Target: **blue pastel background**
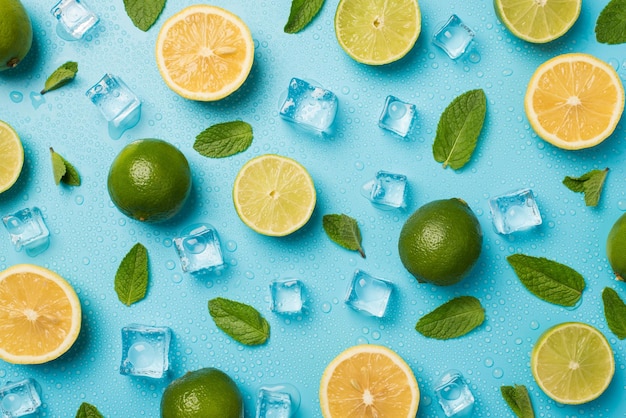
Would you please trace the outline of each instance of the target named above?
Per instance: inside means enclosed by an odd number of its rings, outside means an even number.
[[[421,0],[422,32],[413,50],[399,62],[378,68],[355,63],[338,47],[332,23],[338,0],[327,0],[320,14],[301,34],[287,35],[282,30],[289,14],[290,0],[215,0],[210,3],[232,10],[249,25],[256,47],[254,67],[240,91],[217,103],[199,103],[182,99],[167,88],[157,70],[154,54],[155,39],[164,20],[192,2],[169,0],[157,24],[145,34],[133,26],[125,13],[122,0],[86,2],[102,19],[84,41],[66,42],[56,35],[51,1],[23,0],[34,25],[34,45],[26,60],[15,70],[0,73],[0,118],[14,126],[24,142],[26,165],[15,187],[0,195],[1,215],[29,206],[39,206],[51,231],[51,248],[34,259],[13,250],[7,233],[0,228],[0,270],[23,261],[45,266],[67,278],[77,290],[83,307],[83,329],[74,347],[61,359],[39,366],[15,366],[0,361],[0,383],[32,377],[40,382],[44,404],[41,417],[72,417],[82,401],[94,403],[106,417],[158,417],[160,397],[168,382],[190,370],[213,365],[233,376],[246,397],[246,417],[253,417],[255,392],[262,384],[286,382],[297,386],[303,398],[298,417],[320,417],[317,388],[324,368],[341,350],[359,343],[382,344],[398,352],[413,368],[422,392],[418,417],[443,417],[432,390],[439,376],[450,367],[463,372],[477,399],[474,417],[512,417],[500,394],[500,385],[526,384],[538,417],[626,417],[626,345],[609,331],[603,315],[601,290],[611,286],[626,300],[626,284],[615,282],[605,255],[605,242],[609,229],[626,208],[625,126],[623,120],[610,138],[592,149],[575,152],[554,148],[536,137],[524,115],[523,98],[531,73],[545,60],[565,52],[589,52],[612,64],[626,81],[626,45],[607,46],[596,43],[593,30],[596,18],[607,1],[584,0],[580,19],[566,36],[547,45],[533,45],[512,37],[496,18],[491,0]],[[396,245],[400,229],[411,212],[431,200],[458,196],[468,202],[477,215],[484,232],[484,249],[472,274],[457,286],[441,288],[419,283],[400,264]],[[149,226],[126,218],[112,205],[106,190],[106,176],[112,159],[128,142],[145,137],[162,138],[176,145],[189,159],[193,174],[193,192],[182,214],[170,222]],[[581,406],[560,406],[543,394],[532,378],[528,363],[534,342],[545,329],[564,321],[581,321],[594,325],[606,335],[615,351],[616,374],[608,390],[597,400]],[[237,170],[251,157],[272,152],[295,158],[311,172],[319,196],[313,219],[300,231],[282,239],[258,235],[240,222],[231,202],[231,190]],[[431,147],[440,113],[455,96],[473,88],[483,88],[489,101],[486,122],[472,161],[458,172],[442,168],[432,157]],[[568,310],[542,301],[525,290],[506,261],[506,256],[519,252],[553,259],[579,270],[588,283],[580,305]],[[339,108],[333,136],[323,139],[296,130],[278,117],[278,99],[292,76],[315,80],[339,96]],[[171,379],[160,381],[130,378],[119,374],[121,354],[120,328],[132,322],[172,327]],[[207,221],[219,229],[228,267],[222,274],[204,281],[182,273],[172,241],[186,225]],[[108,136],[106,122],[84,94],[106,71],[120,76],[143,101],[141,122],[116,141]],[[486,323],[466,336],[446,342],[427,339],[413,329],[418,318],[458,295],[475,295],[486,309]],[[207,301],[220,295],[255,306],[271,324],[271,337],[265,345],[251,348],[240,345],[218,330],[208,314]],[[493,232],[488,198],[525,186],[534,189],[544,224],[530,231],[505,237]],[[395,283],[396,291],[385,319],[368,318],[347,308],[342,301],[348,281],[357,267]],[[246,152],[219,160],[204,158],[191,148],[197,134],[213,123],[242,119],[254,126],[254,142]],[[119,302],[113,288],[114,274],[123,256],[138,241],[149,249],[151,282],[146,299],[128,308]],[[409,208],[405,211],[377,211],[360,194],[360,186],[382,169],[409,176]],[[473,58],[453,61],[431,43],[434,30],[454,12],[477,33]],[[269,311],[269,281],[294,276],[304,281],[310,297],[306,314],[288,320]],[[417,106],[419,125],[413,137],[402,140],[376,126],[386,95],[392,94]],[[321,218],[326,213],[345,213],[359,220],[367,259],[338,247],[323,234]],[[599,206],[587,208],[582,197],[561,185],[562,178],[609,166],[610,170]],[[54,69],[70,59],[79,62],[78,76],[71,84],[44,96],[46,102],[35,108],[30,98]],[[84,183],[76,188],[54,185],[48,148],[52,147],[77,167]]]

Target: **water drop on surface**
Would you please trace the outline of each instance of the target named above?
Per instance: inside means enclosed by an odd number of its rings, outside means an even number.
[[[45,103],[45,98],[41,95],[38,93],[34,91],[30,93],[30,98],[34,109],[38,109],[41,105]]]
[[[18,103],[22,102],[23,98],[23,94],[20,92],[16,91],[12,91],[9,95],[10,98],[12,102],[17,103]]]
[[[539,323],[536,321],[531,321],[530,326],[531,329],[535,330],[539,328]]]
[[[504,371],[500,368],[495,368],[492,373],[493,377],[499,379],[503,377],[504,373]]]
[[[328,302],[324,302],[321,306],[322,312],[326,313],[330,313],[332,309],[332,307],[330,303]]]
[[[622,200],[618,201],[618,206],[619,210],[624,211],[626,211],[626,202],[625,200]]]
[[[168,270],[172,270],[174,269],[176,265],[174,261],[173,260],[169,260],[167,261],[166,261],[165,265]]]

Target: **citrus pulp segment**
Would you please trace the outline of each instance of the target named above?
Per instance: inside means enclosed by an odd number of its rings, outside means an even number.
[[[18,264],[0,272],[0,359],[15,364],[40,364],[56,359],[68,350],[77,339],[81,326],[81,306],[75,291],[68,282],[57,274],[45,268],[28,264]]]
[[[613,133],[621,117],[624,107],[624,88],[616,71],[608,64],[589,54],[571,53],[557,56],[542,64],[531,77],[525,96],[525,111],[531,125],[538,135],[548,142],[560,148],[575,150],[592,147],[600,143]]]
[[[335,16],[335,31],[337,39],[342,49],[352,58],[358,62],[371,65],[381,65],[390,63],[398,60],[405,56],[413,47],[421,31],[421,13],[416,0],[399,0],[395,1],[381,0],[341,0],[338,5]]]
[[[326,418],[358,417],[363,418],[414,418],[418,410],[420,394],[418,384],[410,367],[397,353],[385,347],[377,345],[364,344],[348,348],[329,363],[322,376],[319,393],[322,415]]]
[[[313,212],[316,202],[316,192],[312,178],[304,167],[295,160],[278,155],[266,154],[252,159],[241,168],[235,180],[233,188],[233,199],[236,211],[242,221],[256,232],[271,236],[283,236],[294,232],[306,224]]]
[[[9,189],[18,179],[22,169],[24,160],[24,153],[22,144],[18,135],[12,127],[3,121],[0,121],[0,154],[3,158],[0,158],[0,193]]]
[[[609,385],[614,374],[615,368],[615,362],[613,352],[605,336],[592,326],[583,323],[569,322],[554,326],[543,333],[533,348],[531,359],[531,365],[532,373],[539,387],[552,399],[563,404],[580,404],[588,402],[600,396]]]
[[[221,99],[236,91],[245,81],[251,69],[254,57],[254,43],[249,29],[239,17],[228,11],[218,7],[207,5],[195,5],[184,9],[167,20],[160,30],[156,44],[156,60],[161,75],[168,86],[181,96],[192,100],[205,101],[213,101]]]

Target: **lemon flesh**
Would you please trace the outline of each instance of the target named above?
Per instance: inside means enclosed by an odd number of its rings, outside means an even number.
[[[0,72],[17,66],[24,58],[31,48],[33,33],[30,19],[20,0],[0,0],[0,31]]]
[[[0,121],[0,154],[3,158],[0,158],[0,193],[9,189],[18,179],[22,169],[24,161],[24,150],[19,136],[11,126],[4,122]]]

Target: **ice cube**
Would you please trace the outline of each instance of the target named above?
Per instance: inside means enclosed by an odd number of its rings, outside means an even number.
[[[169,352],[172,331],[167,327],[162,327],[148,326],[137,324],[132,324],[122,328],[121,332],[122,336],[122,358],[120,368],[120,374],[124,375],[141,376],[153,378],[160,378],[165,377],[169,369]]]
[[[292,411],[292,403],[290,395],[288,393],[261,388],[258,392],[256,407],[256,418],[290,418]]]
[[[298,314],[302,312],[304,305],[304,284],[299,280],[290,278],[290,279],[272,281],[270,285],[271,301],[270,309],[275,313],[284,314]]]
[[[376,317],[384,317],[393,288],[393,284],[389,281],[372,276],[361,270],[357,269],[347,289],[345,300],[346,304],[357,311]]]
[[[181,262],[181,267],[184,272],[188,272],[194,274],[202,274],[220,270],[224,268],[224,262],[219,237],[216,229],[211,224],[202,223],[200,224],[194,224],[186,228],[182,231],[181,236],[174,239],[175,247]]]
[[[404,138],[408,136],[413,127],[416,115],[416,106],[412,104],[403,101],[389,94],[386,99],[384,107],[379,119],[379,127],[386,129]]]
[[[448,56],[452,59],[456,59],[462,56],[467,50],[476,34],[466,25],[462,21],[457,15],[452,14],[446,23],[441,26],[435,33],[433,37],[433,43],[445,51]]]
[[[280,106],[279,112],[281,117],[286,120],[293,123],[302,128],[321,134],[329,131],[334,121],[338,106],[338,101],[336,95],[332,92],[303,80],[296,78],[292,78],[289,85],[286,97]]]
[[[33,416],[39,409],[41,405],[40,390],[38,383],[33,379],[29,378],[14,383],[8,382],[0,388],[0,410],[2,418],[8,418],[28,416]]]
[[[492,198],[489,202],[494,227],[499,234],[507,234],[528,229],[541,224],[542,218],[535,200],[531,189],[526,188]]]
[[[380,209],[387,209],[406,208],[407,177],[401,174],[396,174],[381,170],[376,175],[374,179],[369,181],[364,184],[361,190],[362,194],[376,207]]]
[[[61,0],[51,9],[51,14],[58,20],[57,27],[57,32],[63,39],[70,40],[75,40],[80,39],[92,28],[98,23],[99,19],[97,15],[87,7],[84,3],[79,0]]]
[[[41,253],[47,249],[49,245],[49,231],[44,221],[40,209],[36,207],[26,208],[12,214],[7,215],[2,218],[3,223],[9,234],[16,251],[20,251],[23,247],[29,256],[35,256]]]
[[[443,410],[446,417],[463,418],[467,418],[472,415],[475,399],[467,383],[464,379],[461,373],[455,370],[451,370],[444,373],[435,388],[435,392],[439,403]]]

